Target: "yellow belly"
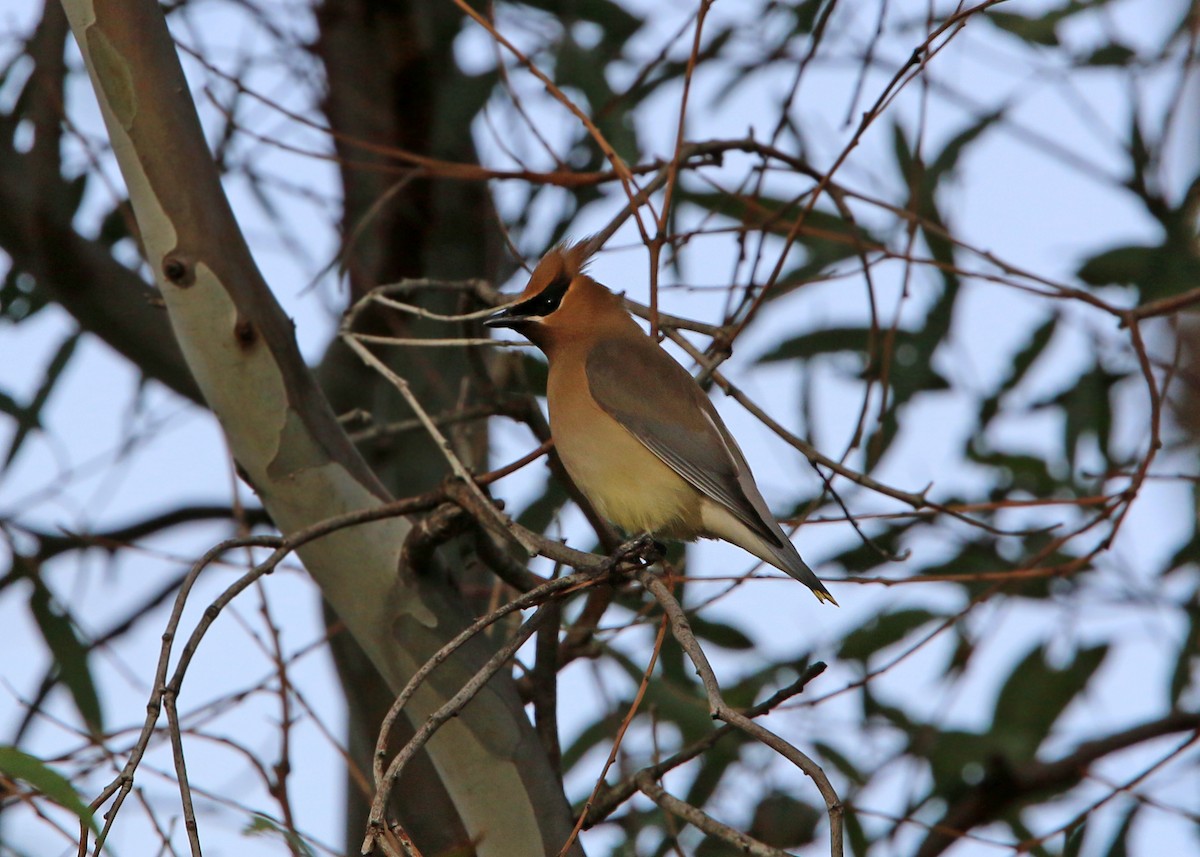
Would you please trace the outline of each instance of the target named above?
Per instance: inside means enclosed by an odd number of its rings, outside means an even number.
[[[671,538],[691,539],[701,530],[700,494],[587,397],[558,385],[552,371],[549,392],[551,429],[558,454],[572,479],[601,515],[629,534],[648,532]]]

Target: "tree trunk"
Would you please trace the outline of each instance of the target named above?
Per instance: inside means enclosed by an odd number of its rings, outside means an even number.
[[[65,0],[64,5],[93,81],[139,225],[147,259],[157,279],[178,341],[206,402],[220,420],[240,468],[285,536],[346,511],[378,507],[389,495],[344,434],[297,350],[290,323],[267,288],[232,217],[160,10],[151,0]],[[468,834],[482,856],[555,853],[571,829],[563,793],[507,676],[500,675],[428,744],[430,756]],[[396,517],[332,533],[298,551],[330,604],[395,693],[415,670],[466,624],[469,615],[456,591],[444,580],[397,570],[400,548],[412,525]],[[417,723],[448,699],[488,656],[487,645],[478,640],[436,670],[412,700],[408,717]]]

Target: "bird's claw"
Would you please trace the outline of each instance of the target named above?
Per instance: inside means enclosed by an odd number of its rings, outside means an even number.
[[[638,568],[643,568],[651,566],[665,558],[666,546],[648,534],[641,534],[619,546],[613,555],[616,567],[631,566]]]

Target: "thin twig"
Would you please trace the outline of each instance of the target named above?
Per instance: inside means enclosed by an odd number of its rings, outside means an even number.
[[[743,714],[727,705],[722,696],[716,676],[707,658],[692,632],[682,607],[664,583],[647,570],[637,572],[637,578],[659,604],[668,618],[673,635],[695,668],[707,695],[711,716],[738,728],[786,758],[813,780],[825,802],[830,823],[830,857],[843,857],[843,806],[835,790],[820,766],[803,752]]]

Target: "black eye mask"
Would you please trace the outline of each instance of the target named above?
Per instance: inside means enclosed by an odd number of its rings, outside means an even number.
[[[537,295],[513,307],[513,311],[524,316],[543,317],[553,313],[560,305],[571,282],[570,277],[564,272],[558,276]]]

